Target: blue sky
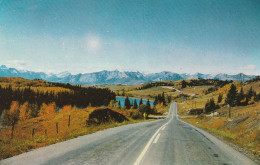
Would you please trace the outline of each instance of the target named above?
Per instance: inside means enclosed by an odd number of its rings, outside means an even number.
[[[0,54],[1,64],[20,69],[57,73],[67,71],[74,73],[86,73],[104,70],[139,71],[150,73],[164,71],[170,71],[180,73],[235,73],[260,74],[260,0],[184,0],[76,0],[0,0]]]

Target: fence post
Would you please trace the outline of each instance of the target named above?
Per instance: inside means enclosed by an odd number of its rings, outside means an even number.
[[[70,125],[70,119],[71,115],[69,115],[68,124],[68,128]]]
[[[229,104],[229,118],[231,118],[231,106]]]
[[[35,130],[35,128],[33,128],[32,133],[32,138],[34,138]]]
[[[56,132],[58,135],[58,123],[56,123]]]

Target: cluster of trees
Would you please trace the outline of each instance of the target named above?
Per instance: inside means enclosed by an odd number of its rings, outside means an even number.
[[[209,88],[204,92],[206,95],[218,90],[218,87],[211,87]]]
[[[51,92],[43,92],[35,91],[30,88],[20,89],[14,89],[10,86],[7,88],[2,88],[0,85],[0,109],[1,113],[4,109],[10,109],[11,101],[16,101],[20,104],[24,104],[26,101],[31,107],[35,118],[39,112],[39,108],[43,103],[48,104],[54,102],[58,107],[62,107],[65,105],[70,105],[80,107],[86,107],[89,105],[95,106],[108,105],[111,100],[115,100],[115,93],[114,93],[108,89],[103,89],[91,87],[87,88],[84,88],[80,86],[74,86],[66,84],[61,84],[55,83],[59,86],[62,86],[71,90],[70,92],[66,91],[57,93]]]
[[[188,86],[199,86],[210,85],[214,85],[216,87],[222,87],[232,82],[233,81],[226,81],[228,80],[222,81],[224,80],[207,79],[198,79],[194,80],[190,80],[190,82],[186,82],[184,79],[181,83],[182,88],[186,88]]]
[[[140,99],[139,106],[138,105],[136,99],[135,99],[133,104],[131,104],[131,103],[128,96],[127,96],[125,100],[125,109],[131,109],[131,107],[134,109],[138,109],[139,111],[142,115],[145,114],[145,119],[149,114],[153,113],[153,109],[151,107],[149,99],[148,99],[146,104],[144,104],[142,98]],[[118,103],[119,107],[121,103],[120,104],[120,100]]]
[[[166,101],[164,91],[162,94],[158,94],[158,96],[155,96],[155,98],[154,105],[161,104],[166,105]]]
[[[128,96],[127,96],[125,100],[125,107],[126,109],[130,109],[131,107],[132,106]],[[121,103],[120,102],[119,100],[119,107]],[[136,100],[135,101],[136,103]]]
[[[227,104],[232,107],[237,106],[245,106],[254,103],[254,101],[259,101],[260,99],[260,94],[256,94],[256,92],[251,87],[247,93],[244,92],[243,88],[240,89],[240,92],[238,92],[236,86],[233,84],[232,84],[225,100],[225,104]],[[205,112],[207,113],[214,112],[214,110],[219,108],[219,103],[221,103],[223,99],[223,94],[219,94],[217,101],[218,105],[215,102],[213,98],[208,100],[206,104],[205,105]]]
[[[4,110],[2,114],[2,121],[1,121],[3,126],[11,126],[11,138],[13,138],[13,134],[15,125],[18,121],[22,121],[35,117],[35,113],[37,110],[38,112],[37,116],[41,116],[54,115],[59,109],[56,104],[55,102],[49,103],[50,104],[43,103],[40,108],[38,111],[38,108],[27,102],[21,104],[20,105],[18,101],[12,101],[11,105],[9,110]],[[76,107],[72,107],[71,105],[66,105],[59,111],[62,112],[66,112],[71,111],[77,109]],[[70,121],[70,117],[69,116],[69,121]],[[70,123],[70,122],[69,122],[68,127]]]
[[[125,96],[126,94],[125,89],[123,87],[121,94],[118,89],[116,95],[119,96]]]
[[[216,104],[213,98],[212,98],[208,100],[205,105],[205,113],[208,113],[213,112],[220,107],[219,106],[219,105]]]
[[[188,84],[184,79],[181,83],[181,87],[182,89],[187,87],[187,83]]]
[[[258,101],[260,96],[259,94],[257,95],[255,91],[251,87],[247,93],[245,95],[243,88],[241,88],[239,94],[237,91],[236,85],[232,84],[226,98],[225,103],[230,105],[231,107],[238,106],[245,106],[249,104],[251,104],[255,101]]]
[[[256,76],[255,78],[247,81],[248,82],[255,82],[260,81],[260,76]]]
[[[133,107],[133,109],[138,109],[142,104],[143,106],[143,99],[141,98],[139,103],[139,107],[137,102],[135,98],[133,105],[132,103],[131,103],[128,96],[127,96],[125,100],[125,104],[123,105],[125,105],[125,109],[131,109],[129,108]],[[149,99],[148,98],[146,105],[150,107],[148,108],[151,108]],[[120,107],[121,104],[119,100],[118,104]]]
[[[168,81],[170,82],[155,82],[147,83],[136,89],[141,90],[146,89],[159,86],[174,86],[174,82],[172,82]]]
[[[153,109],[151,107],[149,102],[148,101],[146,105],[143,104],[139,106],[139,112],[144,115],[145,118],[147,118],[149,114],[152,114],[153,113]]]

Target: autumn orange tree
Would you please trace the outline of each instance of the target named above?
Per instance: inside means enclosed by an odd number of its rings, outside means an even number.
[[[53,103],[48,104],[45,110],[45,113],[43,114],[50,115],[54,115],[56,111],[57,107],[55,102],[51,102]]]
[[[27,102],[23,103],[25,104],[20,105],[20,110],[19,119],[22,121],[30,118],[31,114],[31,109],[29,109],[29,103]]]
[[[10,110],[8,111],[5,110],[3,113],[3,124],[8,126],[12,126],[11,133],[11,138],[13,138],[14,128],[16,123],[18,122],[19,118],[19,103],[16,101],[12,101],[10,108]]]
[[[74,108],[72,110],[72,106],[70,105],[65,105],[61,111],[62,113],[67,112],[69,112],[68,121],[68,128],[70,125],[71,116],[71,112],[72,112]]]
[[[45,113],[45,112],[47,105],[46,103],[42,103],[42,104],[39,111],[39,116],[43,116]]]

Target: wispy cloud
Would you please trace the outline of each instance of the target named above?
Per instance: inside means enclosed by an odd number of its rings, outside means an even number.
[[[240,71],[239,72],[247,74],[256,75],[260,74],[257,72],[257,66],[252,64],[247,64],[249,65],[242,66],[236,69]]]
[[[26,69],[28,62],[29,61],[17,60],[9,60],[11,61],[7,61],[6,64],[8,67],[12,67],[20,69]]]
[[[256,65],[255,65],[249,64],[251,65],[242,66],[244,67],[239,67],[239,69],[244,71],[255,70],[256,69]]]

